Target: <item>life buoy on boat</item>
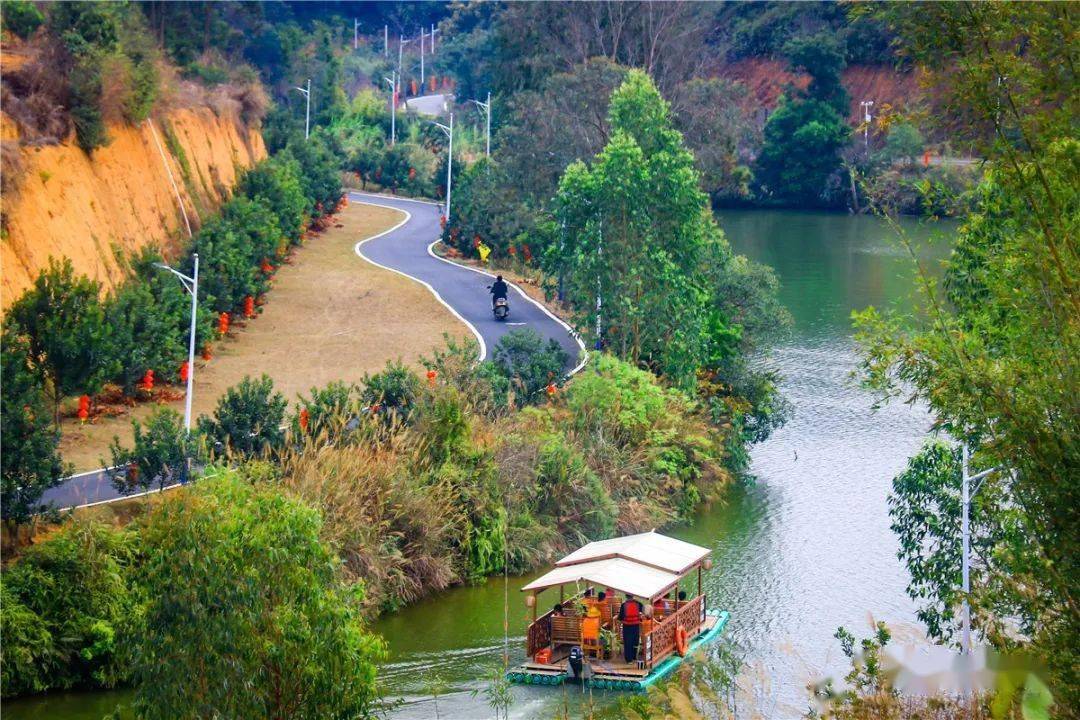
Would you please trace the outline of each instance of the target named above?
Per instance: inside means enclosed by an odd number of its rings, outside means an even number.
[[[676,628],[675,635],[675,642],[677,653],[684,658],[687,654],[688,646],[688,636],[686,631],[681,625]]]

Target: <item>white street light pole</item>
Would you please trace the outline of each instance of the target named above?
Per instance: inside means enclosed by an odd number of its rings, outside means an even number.
[[[868,152],[868,132],[872,118],[870,108],[874,105],[874,101],[870,100],[866,100],[859,103],[863,110],[864,118],[864,146]]]
[[[429,122],[439,128],[446,134],[449,139],[448,153],[447,182],[447,188],[446,211],[445,215],[446,221],[449,224],[451,217],[451,194],[452,172],[453,125],[454,117],[452,112],[449,116],[449,126],[433,121]]]
[[[970,509],[971,497],[981,488],[981,482],[985,477],[999,469],[995,467],[980,472],[973,476],[969,474],[969,449],[965,442],[962,446],[962,496],[961,500],[962,508],[961,524],[962,546],[962,591],[963,595],[961,615],[962,629],[962,651],[970,656],[971,650],[970,608],[968,597],[970,590]]]
[[[430,26],[431,48],[431,54],[434,55],[436,50],[435,39],[435,35],[438,31],[433,22]]]
[[[354,18],[354,50],[358,49],[358,19]]]
[[[186,433],[190,435],[191,423],[191,413],[193,392],[194,362],[196,339],[197,306],[198,298],[199,260],[198,254],[196,252],[193,256],[193,276],[189,277],[169,266],[162,263],[154,263],[155,267],[166,270],[178,277],[183,285],[191,294],[192,299],[191,308],[188,367],[186,389],[184,425]]]
[[[600,275],[598,266],[596,282],[596,313],[597,311],[595,348],[598,352],[602,350],[602,289]],[[598,262],[602,262],[602,244],[603,240],[602,227],[602,218],[599,219],[599,229],[598,248],[597,252]]]
[[[384,57],[388,57],[388,25],[384,25]]]
[[[390,102],[391,106],[392,126],[391,141],[391,145],[394,145],[396,141],[396,116],[397,92],[397,74],[392,72],[392,77],[383,79],[390,85],[391,91],[391,98]]]
[[[484,110],[486,114],[486,156],[490,158],[491,152],[490,146],[491,130],[491,116],[492,110],[490,90],[487,94],[487,102],[482,102],[475,99],[471,101]]]
[[[305,140],[309,139],[311,96],[310,88],[311,82],[310,77],[307,81],[307,89],[300,87],[294,87],[294,89],[299,91],[305,95],[306,99],[305,132]]]
[[[399,49],[398,66],[397,75],[399,82],[402,77],[402,53],[404,45],[408,44],[411,40],[403,39],[405,38],[399,34]]]
[[[421,25],[420,34],[420,79],[421,95],[423,92],[423,88],[425,77],[424,54],[424,44],[425,30]]]

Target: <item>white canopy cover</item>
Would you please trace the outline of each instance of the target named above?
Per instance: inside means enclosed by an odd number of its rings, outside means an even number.
[[[709,554],[709,549],[652,532],[590,543],[557,562],[555,568],[523,587],[523,591],[536,591],[555,586],[580,582],[588,582],[646,598],[655,598],[675,586],[681,577]]]

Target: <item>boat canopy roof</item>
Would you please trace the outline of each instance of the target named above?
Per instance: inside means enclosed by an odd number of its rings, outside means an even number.
[[[676,574],[684,574],[711,553],[709,549],[651,531],[643,533],[590,543],[568,555],[555,564],[560,567],[610,558],[621,558]]]
[[[709,554],[709,549],[650,532],[641,534],[590,543],[559,561],[554,569],[523,587],[522,591],[537,591],[556,586],[581,582],[587,582],[645,598],[656,598],[677,585],[679,579]]]

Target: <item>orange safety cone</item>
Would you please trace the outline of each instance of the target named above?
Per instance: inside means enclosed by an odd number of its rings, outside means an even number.
[[[89,417],[90,399],[88,395],[80,395],[77,415],[81,423],[85,423]]]
[[[255,314],[254,309],[254,298],[250,295],[245,297],[244,302],[243,308],[244,316],[247,318],[253,318]]]
[[[180,365],[179,372],[179,377],[181,382],[186,383],[189,377],[189,365],[187,360]]]
[[[219,335],[224,336],[228,334],[230,320],[229,313],[225,312],[221,312],[218,319],[218,331]]]

